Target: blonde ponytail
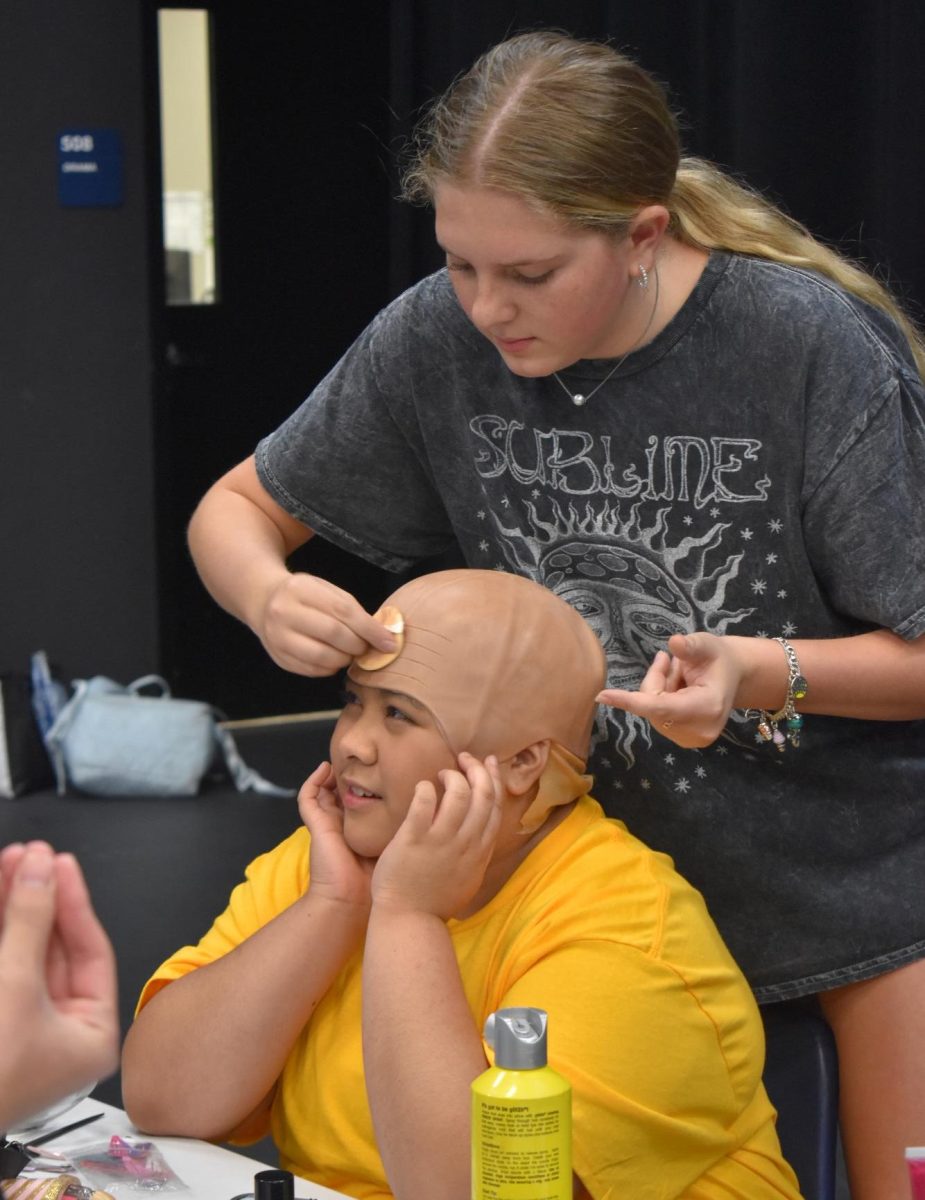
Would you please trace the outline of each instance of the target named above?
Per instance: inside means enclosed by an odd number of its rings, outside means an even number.
[[[919,374],[925,380],[925,338],[887,289],[866,270],[819,241],[801,224],[784,213],[757,191],[734,179],[709,162],[693,157],[684,157],[680,161],[668,207],[671,214],[670,233],[682,242],[706,249],[724,249],[818,272],[846,291],[888,314],[899,327],[909,342]]]

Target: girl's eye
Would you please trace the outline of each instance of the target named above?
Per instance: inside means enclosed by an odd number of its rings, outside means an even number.
[[[360,701],[358,695],[354,692],[348,689],[343,689],[341,692],[341,698],[342,706],[345,707],[352,705],[359,705]]]
[[[512,270],[509,275],[513,282],[529,286],[538,286],[548,281],[554,272],[550,270],[546,271],[539,275],[532,276],[524,274],[518,271]],[[446,266],[449,272],[471,274],[474,270],[469,263],[447,260]]]
[[[553,273],[551,269],[540,275],[534,276],[523,275],[518,273],[514,277],[517,282],[530,286],[535,286],[540,285],[548,281]]]
[[[391,704],[386,706],[386,717],[389,718],[413,724],[413,719],[405,712],[396,706]]]

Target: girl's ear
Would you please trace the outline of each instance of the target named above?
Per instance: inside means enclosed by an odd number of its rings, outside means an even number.
[[[643,208],[635,215],[630,224],[628,237],[634,254],[654,253],[667,228],[670,218],[667,208],[661,205],[650,205]]]
[[[532,744],[516,753],[499,765],[502,773],[502,779],[509,794],[513,796],[523,796],[534,788],[547,764],[550,747],[550,739],[545,739]]]

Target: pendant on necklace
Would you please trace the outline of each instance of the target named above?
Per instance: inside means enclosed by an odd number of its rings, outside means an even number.
[[[611,379],[633,351],[645,343],[657,312],[659,303],[659,274],[656,268],[654,272],[655,280],[655,292],[654,301],[645,326],[641,335],[619,359],[613,365],[601,381],[594,386],[589,393],[572,393],[556,372],[552,371],[552,376],[563,390],[570,398],[575,406],[582,407]]]

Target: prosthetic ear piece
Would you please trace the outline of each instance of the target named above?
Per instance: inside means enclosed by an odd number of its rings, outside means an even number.
[[[368,671],[377,671],[391,664],[400,654],[404,644],[404,620],[400,611],[392,605],[385,604],[372,616],[396,636],[397,646],[393,651],[381,651],[372,647],[354,660],[357,666]]]

